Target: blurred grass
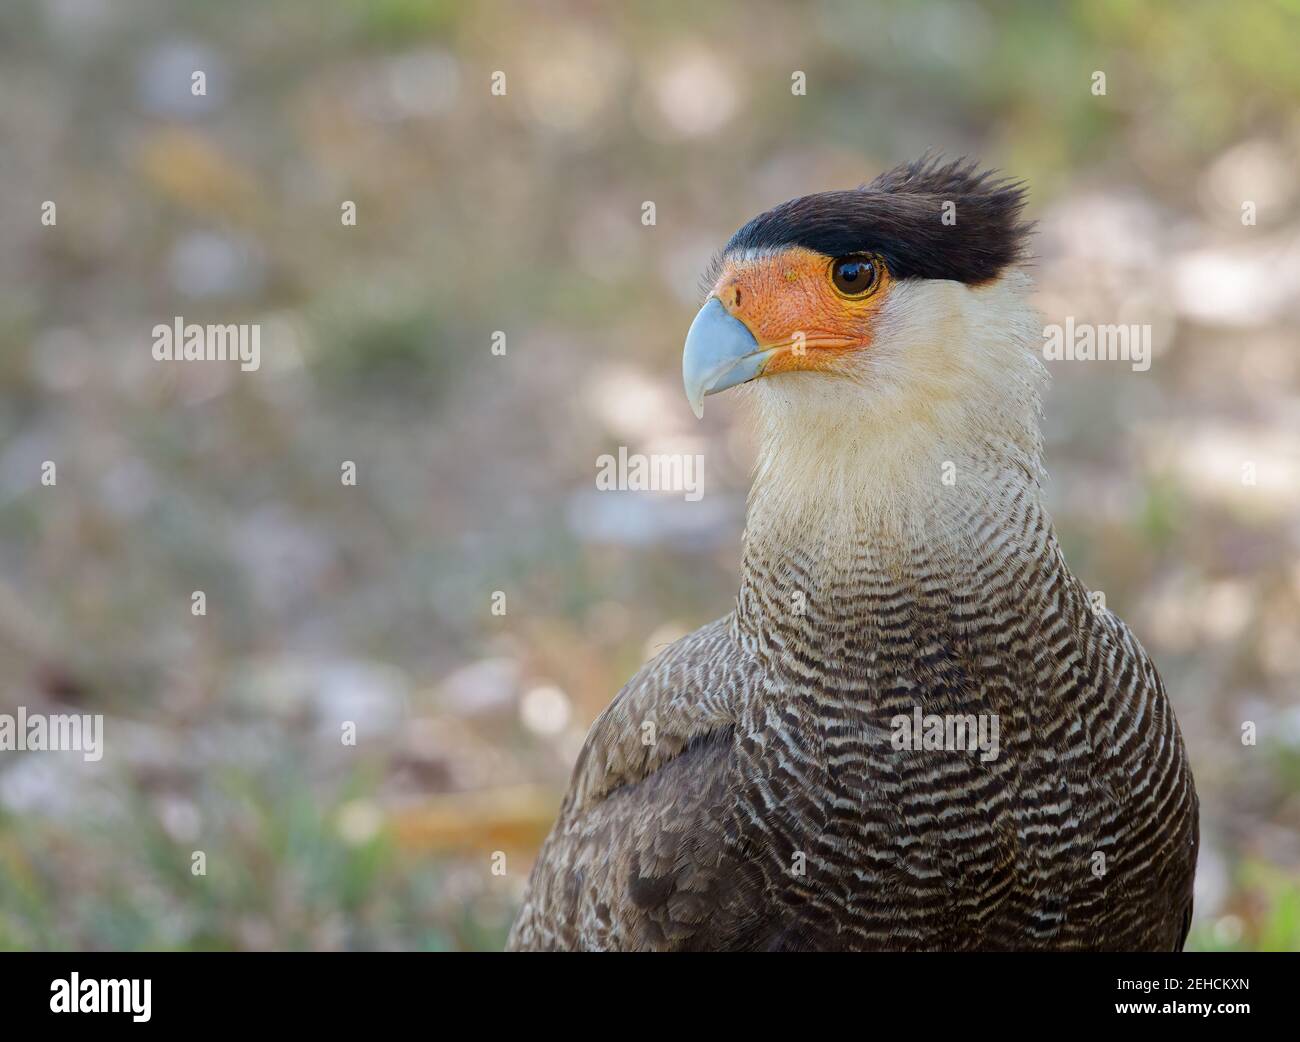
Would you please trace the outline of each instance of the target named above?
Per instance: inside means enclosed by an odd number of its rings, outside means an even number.
[[[1235,900],[1239,911],[1230,912],[1214,922],[1201,922],[1195,926],[1189,938],[1187,951],[1239,951],[1300,952],[1300,881],[1292,874],[1280,871],[1272,865],[1246,861],[1239,869]]]
[[[340,832],[340,813],[366,804],[375,782],[362,771],[324,799],[305,782],[297,765],[285,765],[268,776],[229,772],[212,785],[204,809],[223,825],[215,844],[176,842],[158,823],[156,808],[141,798],[127,808],[129,831],[86,820],[78,826],[79,843],[97,852],[94,864],[81,864],[64,831],[0,818],[0,947],[7,949],[103,950],[384,949],[450,950],[501,947],[509,925],[510,905],[483,887],[459,885],[454,896],[447,893],[448,870],[433,861],[402,853],[387,826],[377,828],[373,836],[349,837]],[[200,847],[206,856],[206,875],[192,874],[192,853]]]

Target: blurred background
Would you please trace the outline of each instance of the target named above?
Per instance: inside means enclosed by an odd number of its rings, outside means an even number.
[[[1194,948],[1300,950],[1300,4],[1285,2],[596,3],[10,0],[0,21],[0,712],[104,713],[107,753],[98,764],[70,754],[0,753],[0,947],[26,949],[498,949],[589,723],[648,655],[732,606],[753,443],[737,401],[719,397],[697,424],[680,391],[680,348],[709,258],[749,216],[796,194],[852,186],[929,148],[973,156],[1029,181],[1044,321],[1151,323],[1153,365],[1055,363],[1046,412],[1048,499],[1073,570],[1133,626],[1160,666],[1183,728],[1203,803]],[[262,368],[153,362],[151,328],[180,314],[189,322],[261,322]],[[705,453],[705,497],[594,491],[597,455],[630,451]],[[340,741],[341,720],[357,723],[355,747]],[[57,462],[57,486],[40,484],[45,460]],[[40,223],[43,201],[57,202],[57,225]],[[1257,724],[1258,745],[1242,745],[1242,722]],[[205,591],[207,615],[191,615],[193,591]]]

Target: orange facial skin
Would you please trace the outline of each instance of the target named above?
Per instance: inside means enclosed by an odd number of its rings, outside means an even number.
[[[873,319],[879,311],[892,282],[883,262],[876,258],[878,277],[875,287],[861,296],[848,296],[839,291],[830,278],[833,259],[803,247],[791,247],[769,257],[728,262],[712,291],[731,315],[745,324],[763,349],[777,349],[764,368],[762,376],[802,370],[833,371],[847,353],[864,349],[871,344]]]

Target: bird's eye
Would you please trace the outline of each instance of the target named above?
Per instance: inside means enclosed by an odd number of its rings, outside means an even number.
[[[866,256],[851,256],[837,259],[833,263],[831,269],[831,279],[836,289],[841,293],[848,296],[862,296],[875,287],[878,280],[878,269],[874,259]]]

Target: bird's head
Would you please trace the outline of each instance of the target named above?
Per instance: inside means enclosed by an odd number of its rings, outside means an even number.
[[[1038,393],[1043,370],[1032,349],[1039,329],[1026,299],[1028,280],[1019,267],[1029,226],[1022,222],[1023,187],[961,162],[923,160],[885,173],[860,189],[828,192],[793,199],[751,220],[732,237],[706,277],[708,297],[687,334],[682,365],[687,398],[698,416],[705,396],[747,383],[761,408],[771,451],[814,453],[841,455],[848,438],[857,457],[920,466],[964,443],[1005,438],[1026,440],[1027,455],[1036,454]],[[822,481],[835,468],[821,467]]]

